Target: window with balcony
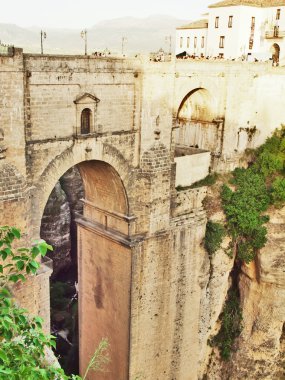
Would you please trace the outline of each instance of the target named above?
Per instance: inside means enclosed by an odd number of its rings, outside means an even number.
[[[228,28],[232,28],[233,22],[233,16],[229,16],[228,24]]]
[[[225,36],[220,36],[219,47],[220,48],[224,48]]]
[[[282,9],[277,9],[276,14],[276,20],[280,20],[281,10]]]
[[[219,26],[219,19],[218,15],[215,19],[215,28],[218,28]]]

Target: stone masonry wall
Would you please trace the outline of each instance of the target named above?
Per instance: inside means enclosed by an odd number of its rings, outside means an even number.
[[[132,250],[130,326],[130,380],[140,376],[145,380],[194,380],[202,376],[209,356],[207,337],[214,330],[228,284],[227,274],[232,264],[219,255],[210,263],[202,247],[206,223],[206,216],[201,202],[205,194],[203,189],[177,195],[175,189],[175,171],[172,129],[181,102],[191,90],[204,87],[211,95],[216,118],[225,118],[225,133],[223,137],[223,149],[218,168],[227,170],[230,164],[236,165],[243,148],[257,146],[281,123],[285,123],[283,92],[285,84],[283,68],[270,68],[265,65],[224,62],[190,62],[150,63],[137,60],[102,59],[79,56],[41,56],[23,55],[17,49],[14,57],[0,57],[0,143],[7,147],[0,162],[1,178],[9,178],[1,183],[0,196],[1,223],[16,224],[26,231],[25,240],[30,244],[30,237],[38,238],[44,209],[55,184],[67,170],[83,161],[102,161],[110,165],[118,175],[126,195],[126,209],[132,221],[128,238]],[[31,280],[28,288],[19,289],[20,298],[26,302],[32,313],[40,313],[49,321],[48,277],[51,272],[47,269]],[[78,136],[78,117],[75,99],[87,93],[99,99],[93,133],[86,136]],[[252,295],[258,290],[261,296],[269,286],[273,294],[282,296],[280,289],[276,290],[274,284],[249,282],[248,275],[244,279],[244,306],[250,311]],[[265,353],[271,343],[273,356],[277,353],[278,339],[282,340],[282,323],[276,319],[276,329],[271,337],[264,336]],[[243,135],[256,127],[251,140],[245,141]],[[267,326],[268,320],[261,315],[256,325]],[[260,262],[261,269],[272,268],[271,264]],[[86,178],[86,186],[91,194],[91,186]],[[252,350],[247,357],[252,359]],[[239,368],[239,357],[235,368]]]

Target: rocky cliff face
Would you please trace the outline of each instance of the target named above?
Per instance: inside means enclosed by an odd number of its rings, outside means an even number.
[[[70,228],[71,238],[71,258],[73,265],[77,265],[77,228],[75,220],[77,214],[83,214],[83,204],[81,200],[84,196],[84,192],[82,180],[80,173],[76,166],[70,169],[62,176],[60,180],[60,184],[62,188],[66,195],[70,210],[71,216]]]
[[[285,207],[279,210],[271,209],[269,213],[270,221],[267,226],[268,230],[268,241],[257,257],[256,262],[249,266],[243,266],[239,282],[244,321],[244,328],[238,343],[238,350],[234,356],[233,361],[233,368],[236,379],[280,379],[285,376],[284,347],[285,302]]]
[[[54,251],[49,255],[53,260],[53,277],[56,277],[59,272],[68,270],[72,264],[76,263],[76,247],[77,243],[76,238],[76,224],[74,220],[77,212],[82,213],[83,204],[79,201],[83,196],[83,186],[80,174],[77,168],[73,167],[65,173],[57,183],[50,196],[43,215],[41,227],[41,237],[54,247]]]
[[[205,273],[209,273],[209,280],[205,287],[204,296],[201,300],[201,322],[200,333],[201,339],[200,378],[212,380],[262,379],[266,380],[279,379],[285,379],[285,253],[285,207],[278,210],[272,208],[269,213],[270,221],[267,225],[268,233],[268,242],[258,255],[255,261],[249,265],[243,265],[239,277],[239,286],[244,327],[240,337],[236,340],[235,351],[228,362],[221,361],[217,348],[212,348],[207,345],[207,340],[217,332],[219,328],[218,317],[226,297],[226,292],[230,282],[229,275],[234,262],[225,255],[222,249],[217,252],[205,266]],[[217,201],[209,189],[211,207],[209,211],[211,218],[221,220],[221,214],[218,207],[213,207],[213,202],[218,206]],[[226,240],[222,246],[226,247]]]
[[[47,203],[42,220],[41,229],[41,237],[54,247],[54,251],[48,255],[53,259],[53,276],[56,276],[58,272],[70,267],[71,261],[70,250],[71,250],[70,227],[71,215],[68,201],[66,195],[62,189],[59,182],[58,182],[52,192]]]

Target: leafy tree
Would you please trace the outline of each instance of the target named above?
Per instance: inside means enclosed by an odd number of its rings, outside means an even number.
[[[31,248],[19,248],[13,249],[12,245],[15,240],[20,240],[21,236],[20,231],[13,227],[4,226],[0,228],[0,259],[2,264],[0,266],[0,380],[84,380],[89,370],[102,370],[103,365],[109,360],[106,351],[108,347],[108,343],[106,339],[102,341],[95,352],[90,364],[83,378],[75,375],[67,376],[62,369],[53,364],[47,363],[46,356],[48,351],[55,347],[55,337],[45,334],[42,329],[43,320],[39,317],[30,317],[26,310],[18,306],[12,294],[13,284],[22,281],[26,281],[28,275],[35,275],[40,265],[38,257],[45,256],[48,250],[52,250],[52,247],[43,241],[38,242]]]

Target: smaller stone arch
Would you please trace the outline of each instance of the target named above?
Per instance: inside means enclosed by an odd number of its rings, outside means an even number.
[[[212,121],[214,118],[213,101],[210,94],[208,90],[204,88],[195,88],[186,95],[183,99],[179,107],[177,115],[177,119],[204,121]]]
[[[191,148],[190,154],[193,154],[192,150],[197,149],[214,153],[221,153],[222,147],[224,121],[218,117],[216,109],[216,104],[215,100],[211,94],[206,88],[199,87],[190,91],[183,99],[179,106],[176,119],[177,121],[177,127],[174,133],[174,139],[176,147],[180,150],[183,149]]]

